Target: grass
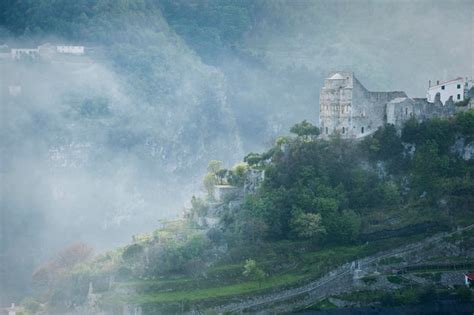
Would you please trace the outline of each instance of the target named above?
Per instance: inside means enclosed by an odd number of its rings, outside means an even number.
[[[303,310],[304,311],[312,311],[312,310],[316,311],[320,311],[336,309],[337,307],[337,306],[329,301],[329,299],[325,299],[320,301],[315,304],[311,305]]]
[[[225,297],[257,292],[283,285],[297,282],[303,278],[301,275],[285,274],[285,275],[274,277],[269,277],[261,282],[251,281],[231,285],[186,291],[168,292],[153,294],[144,294],[133,296],[127,299],[123,302],[136,303],[141,305],[146,304],[162,303],[171,302],[177,302],[185,300],[191,301],[204,300],[214,298]]]
[[[120,304],[129,303],[152,307],[165,307],[188,301],[195,305],[199,302],[201,306],[215,305],[231,299],[240,299],[250,295],[256,295],[271,291],[281,290],[298,286],[316,279],[330,270],[345,263],[382,251],[418,241],[423,239],[432,233],[426,233],[404,237],[392,238],[345,246],[333,246],[321,247],[307,242],[287,241],[263,244],[256,250],[250,250],[240,257],[251,257],[271,275],[260,283],[256,281],[248,281],[242,277],[243,264],[240,260],[229,259],[212,266],[206,270],[206,275],[195,278],[185,276],[172,278],[168,277],[156,280],[141,280],[129,281],[117,285],[136,290],[134,294],[128,295],[124,293],[111,293],[104,296],[104,304]],[[380,292],[362,291],[352,296],[360,301],[380,300],[381,296]],[[412,282],[398,276],[389,276],[390,283],[403,284]],[[401,258],[393,256],[380,261],[387,264],[402,262]],[[331,306],[329,301],[321,301],[313,306],[322,308]],[[376,281],[375,277],[369,277],[362,280],[370,285]]]
[[[117,286],[122,287],[130,287],[137,288],[155,286],[162,286],[187,283],[192,281],[192,279],[190,278],[186,278],[182,277],[184,278],[177,278],[158,280],[135,280],[123,282],[120,282],[116,283]]]
[[[459,240],[463,240],[467,238],[474,237],[474,229],[469,229],[471,230],[463,231],[460,233],[455,234],[445,238],[446,241],[450,242],[454,242]]]
[[[104,299],[104,303],[131,303],[143,305],[156,305],[162,303],[173,303],[186,301],[211,303],[231,297],[240,297],[250,294],[262,293],[268,290],[295,287],[314,280],[333,268],[355,259],[367,256],[387,248],[391,248],[422,239],[426,235],[418,235],[409,237],[388,239],[362,244],[358,244],[350,246],[339,246],[304,252],[298,251],[300,247],[298,242],[286,242],[279,244],[274,244],[274,251],[268,251],[259,257],[255,257],[259,264],[265,268],[269,266],[286,263],[293,263],[303,267],[279,270],[278,274],[274,274],[260,282],[243,280],[240,276],[243,269],[243,263],[223,263],[209,268],[206,273],[206,278],[192,278],[188,277],[170,278],[155,280],[138,280],[125,282],[117,285],[136,289],[136,294],[127,296],[113,293]],[[367,278],[368,285],[376,280]],[[285,259],[281,253],[285,253]]]
[[[373,276],[364,276],[366,277],[362,277],[361,280],[367,285],[371,285],[375,283],[377,281],[377,277]]]
[[[400,285],[409,284],[410,282],[410,281],[400,276],[394,275],[389,275],[388,277],[387,275],[387,280],[391,283]]]
[[[384,258],[379,261],[379,265],[387,265],[396,264],[400,263],[404,261],[404,259],[403,257],[399,257],[394,256],[390,257]]]
[[[429,280],[429,281],[438,282],[441,280],[441,273],[439,272],[431,273],[427,272],[429,273],[418,273],[414,274],[415,276]]]
[[[381,291],[363,290],[359,291],[355,291],[350,293],[337,296],[339,299],[352,302],[356,302],[360,303],[365,304],[371,303],[375,301],[379,301],[385,293]]]

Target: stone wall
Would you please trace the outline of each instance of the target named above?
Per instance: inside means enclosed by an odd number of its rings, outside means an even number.
[[[424,99],[418,98],[409,98],[403,91],[385,92],[372,92],[367,90],[351,72],[333,72],[327,78],[320,94],[320,120],[321,136],[326,139],[332,135],[338,135],[342,138],[349,139],[355,139],[367,136],[374,132],[380,127],[388,123],[400,128],[409,119],[413,117],[420,121],[437,117],[446,117],[452,115],[456,112],[456,107],[451,97],[443,106],[438,93],[433,104]]]
[[[336,73],[331,73],[326,80],[320,94],[320,124],[322,137],[327,137],[337,134],[344,138],[351,139],[363,137],[375,131],[379,127],[385,124],[385,105],[394,99],[402,97],[407,97],[405,93],[400,91],[390,92],[372,92],[367,90],[357,79],[351,72],[338,72]]]
[[[430,103],[425,99],[421,99],[404,97],[402,98],[397,98],[387,103],[386,108],[386,123],[395,125],[397,128],[401,128],[406,121],[413,117],[419,121],[430,119],[437,117],[446,117],[455,114],[455,107],[453,102],[447,102],[444,106],[440,101],[438,96],[434,103]]]

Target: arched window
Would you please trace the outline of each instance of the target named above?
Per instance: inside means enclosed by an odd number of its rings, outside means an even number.
[[[342,132],[344,135],[345,131],[345,127],[342,127]]]
[[[405,108],[405,115],[408,115],[408,108]]]
[[[364,127],[361,127],[361,134],[365,133],[364,132]]]

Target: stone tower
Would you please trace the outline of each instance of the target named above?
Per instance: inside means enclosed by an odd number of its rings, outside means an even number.
[[[338,134],[341,138],[352,139],[361,138],[374,132],[385,123],[385,108],[387,103],[396,98],[408,96],[402,91],[390,92],[370,92],[357,80],[352,72],[344,72],[340,71],[330,73],[321,90],[320,97],[320,125],[322,138],[326,138],[332,135]]]

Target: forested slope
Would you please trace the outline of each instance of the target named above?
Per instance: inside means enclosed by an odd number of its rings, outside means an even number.
[[[474,185],[472,178],[474,169],[473,160],[462,158],[467,144],[474,140],[474,113],[469,111],[448,119],[436,119],[421,123],[411,119],[399,134],[393,126],[388,125],[362,141],[354,142],[334,138],[328,141],[317,139],[318,129],[305,122],[295,125],[292,129],[296,136],[279,138],[276,145],[266,152],[248,154],[244,162],[227,171],[216,161],[210,163],[205,182],[210,194],[204,199],[192,197],[192,208],[186,210],[181,220],[168,222],[152,233],[134,237],[133,243],[87,262],[87,256],[69,265],[45,264],[35,275],[37,284],[49,289],[50,294],[44,307],[60,310],[65,302],[92,308],[102,307],[109,311],[120,305],[138,305],[146,312],[187,311],[225,305],[237,299],[255,299],[257,295],[279,292],[303,286],[324,275],[328,271],[348,262],[424,239],[434,233],[449,231],[472,224]],[[442,266],[456,264],[466,267],[473,259],[468,249],[472,241],[472,232],[437,236],[437,240],[421,245],[401,256],[387,255],[373,259],[397,286],[384,287],[389,293],[384,297],[373,295],[366,297],[373,303],[388,298],[388,305],[420,302],[427,288],[419,284],[406,292],[404,285],[410,283],[391,273],[384,265],[400,268],[411,261],[439,266],[441,257]],[[230,194],[216,201],[213,196],[213,184],[230,183],[243,189],[248,174],[265,171],[265,179],[255,192]],[[443,283],[434,283],[438,296],[462,295],[462,290],[449,293]],[[91,302],[90,285],[101,302]],[[366,287],[375,281],[368,276],[362,280]],[[219,223],[204,223],[206,218],[217,218]],[[51,282],[45,282],[49,275],[60,275]],[[459,246],[466,249],[453,253],[453,246]],[[442,253],[450,247],[451,256]],[[411,295],[406,302],[400,296]],[[368,271],[374,266],[366,262]]]

